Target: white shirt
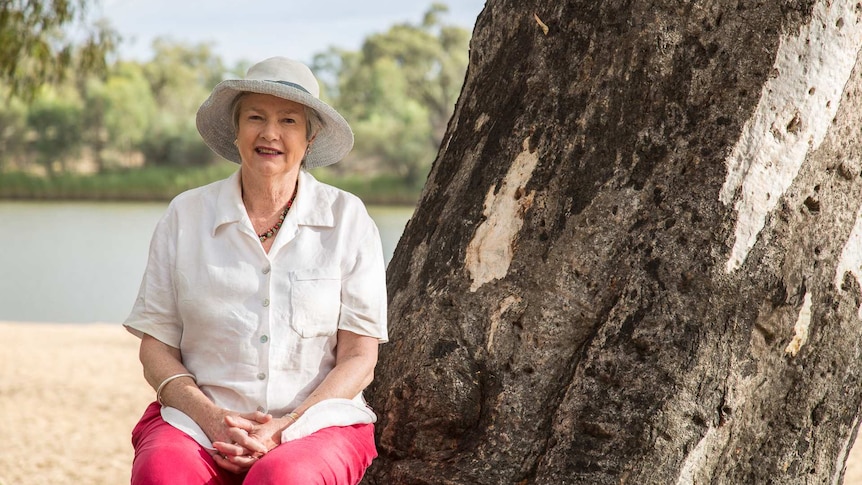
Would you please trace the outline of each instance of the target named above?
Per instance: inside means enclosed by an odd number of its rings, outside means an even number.
[[[320,182],[301,170],[296,198],[268,254],[264,251],[242,203],[239,171],[227,179],[179,194],[171,203],[156,228],[150,245],[149,260],[135,304],[124,326],[136,336],[149,335],[181,351],[184,365],[196,378],[199,388],[218,406],[243,413],[258,410],[280,416],[292,411],[318,386],[335,364],[336,331],[341,329],[387,341],[385,267],[378,229],[357,197]],[[203,433],[188,417],[173,408],[162,408],[165,419],[207,446],[208,441]],[[364,409],[361,393],[353,400]]]

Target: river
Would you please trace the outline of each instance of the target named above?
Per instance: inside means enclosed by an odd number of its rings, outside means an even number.
[[[165,203],[4,202],[0,203],[0,321],[71,323],[122,322],[129,312],[134,301],[146,263],[149,242],[153,229],[166,207]],[[379,227],[387,264],[413,208],[396,207],[369,207],[369,212]]]

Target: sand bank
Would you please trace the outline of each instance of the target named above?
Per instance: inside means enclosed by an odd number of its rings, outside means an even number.
[[[50,324],[0,324],[0,429],[5,445],[0,453],[0,485],[80,484],[113,485],[129,483],[129,471],[133,453],[130,442],[131,429],[154,394],[143,378],[137,358],[137,339],[117,324],[58,325]]]

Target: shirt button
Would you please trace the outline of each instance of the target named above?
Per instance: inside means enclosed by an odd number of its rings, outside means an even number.
[[[266,343],[269,339],[267,335],[262,335],[260,338],[260,342],[262,343]]]
[[[262,406],[258,406],[257,409],[258,412],[265,413],[266,411],[266,409]]]
[[[263,300],[262,304],[264,307],[268,307],[270,303],[270,301],[268,298]]]
[[[265,274],[265,275],[270,273],[272,267],[268,266],[264,268],[263,267],[262,273]]]
[[[262,372],[257,374],[257,378],[258,380],[262,380],[266,379],[266,374]]]

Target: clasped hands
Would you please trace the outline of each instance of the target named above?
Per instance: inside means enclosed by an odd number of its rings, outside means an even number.
[[[229,471],[236,473],[244,473],[261,457],[280,444],[282,431],[291,424],[293,420],[275,419],[271,415],[257,412],[243,414],[231,413],[225,414],[219,439],[212,442],[216,452],[211,452],[216,464]]]

